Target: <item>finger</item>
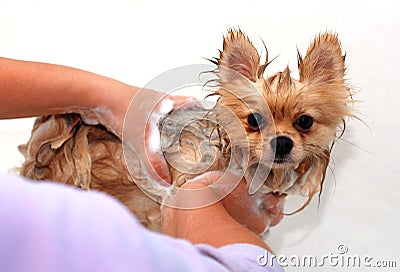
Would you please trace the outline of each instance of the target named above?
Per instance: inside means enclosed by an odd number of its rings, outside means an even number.
[[[164,180],[169,184],[171,184],[171,178],[168,165],[162,153],[160,145],[161,145],[159,133],[158,129],[154,129],[153,125],[146,123],[145,140],[146,155],[151,165],[155,171],[157,175]]]
[[[285,199],[283,196],[277,196],[271,193],[267,193],[269,194],[264,195],[262,201],[262,205],[266,212],[267,212],[271,222],[270,221],[272,227],[273,226],[279,223],[283,218],[283,210]]]
[[[166,183],[171,184],[171,178],[168,165],[167,164],[163,157],[153,153],[148,153],[148,158],[150,162],[151,166],[152,166],[158,176],[166,182]]]

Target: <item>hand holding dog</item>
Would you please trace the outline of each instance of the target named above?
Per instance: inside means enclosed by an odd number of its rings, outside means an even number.
[[[259,210],[257,205],[252,196],[248,194],[246,182],[243,178],[232,192],[220,201],[211,201],[210,205],[204,207],[193,209],[182,209],[164,206],[162,210],[162,225],[164,233],[174,237],[187,239],[193,243],[206,243],[218,247],[234,243],[250,243],[269,249],[259,236],[270,225],[276,225],[282,218],[282,213],[277,212],[279,205],[279,198],[272,195],[264,200],[263,205],[270,208],[263,211]],[[181,189],[190,190],[201,189],[201,197],[206,198],[215,199],[215,191],[213,191],[213,185],[222,177],[223,173],[219,171],[212,171],[199,176],[183,185]],[[178,191],[172,203],[181,207],[187,202],[193,202],[193,198],[188,199]],[[273,209],[275,213],[279,213],[271,222],[269,217]]]
[[[132,100],[139,92],[144,92],[146,100],[153,101],[158,101],[162,98],[171,100],[171,109],[194,100],[190,97],[170,96],[153,90],[143,89],[125,84],[119,81],[75,68],[51,64],[16,60],[4,58],[0,58],[0,83],[2,87],[2,95],[0,111],[0,119],[20,118],[68,113],[79,113],[84,121],[88,124],[94,125],[101,124],[121,139],[125,116]],[[141,150],[138,156],[148,156],[155,170],[162,179],[169,181],[169,175],[167,165],[160,152],[151,152],[151,147],[147,151]],[[137,120],[148,116],[140,116],[141,110],[135,110]],[[149,146],[149,134],[145,135],[146,146]],[[135,134],[145,133],[141,130]],[[156,112],[160,109],[156,107],[154,111]]]

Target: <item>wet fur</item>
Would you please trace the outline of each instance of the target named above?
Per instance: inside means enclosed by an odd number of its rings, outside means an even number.
[[[327,33],[317,36],[310,46],[304,58],[298,53],[299,80],[292,78],[289,68],[265,79],[263,75],[269,59],[264,64],[260,64],[260,56],[247,37],[240,31],[232,31],[225,37],[223,51],[215,62],[220,68],[216,73],[219,77],[218,85],[222,88],[216,93],[221,96],[218,102],[232,109],[238,115],[247,131],[250,144],[251,158],[257,159],[261,157],[261,152],[272,152],[268,146],[269,142],[275,135],[265,136],[267,144],[263,143],[260,135],[264,131],[252,131],[247,125],[247,116],[255,109],[260,108],[260,102],[256,100],[243,99],[248,94],[234,90],[242,88],[234,85],[232,80],[236,77],[235,72],[239,73],[250,81],[250,85],[257,89],[266,102],[271,112],[273,120],[276,136],[288,136],[294,141],[294,147],[291,153],[291,162],[283,165],[274,164],[271,171],[264,184],[264,192],[295,193],[310,197],[303,207],[308,204],[314,194],[320,191],[322,186],[329,161],[331,148],[337,137],[337,131],[344,128],[345,118],[352,115],[350,106],[353,102],[350,90],[344,79],[345,73],[345,66],[340,43],[337,35]],[[298,117],[303,114],[307,114],[313,117],[314,123],[308,132],[299,131],[294,124]],[[221,70],[221,66],[230,68]],[[240,100],[246,100],[246,105]]]
[[[308,196],[310,201],[314,194],[320,191],[329,161],[331,147],[337,136],[337,129],[341,127],[346,116],[350,116],[351,93],[344,79],[345,72],[344,59],[339,41],[336,35],[327,33],[318,36],[311,44],[304,58],[298,54],[299,80],[292,78],[289,69],[266,78],[263,76],[269,60],[262,64],[258,52],[246,36],[240,31],[231,30],[225,37],[222,50],[219,57],[212,61],[219,67],[216,71],[218,88],[215,93],[219,98],[215,108],[208,112],[203,109],[190,109],[177,116],[183,126],[192,113],[196,115],[211,116],[223,127],[230,126],[230,119],[219,113],[219,107],[224,106],[235,112],[246,132],[250,146],[250,162],[257,163],[263,152],[272,153],[267,142],[274,137],[266,132],[265,141],[261,141],[263,130],[255,131],[247,124],[247,116],[260,106],[259,100],[246,93],[246,87],[235,85],[238,74],[264,98],[272,114],[276,135],[287,135],[293,139],[294,145],[290,163],[282,165],[274,165],[270,174],[266,176],[261,193],[274,192],[281,194],[299,194]],[[37,119],[32,132],[32,136],[28,143],[20,148],[26,159],[21,168],[21,174],[36,180],[52,180],[72,185],[84,189],[91,189],[103,191],[117,198],[136,214],[141,222],[150,229],[160,231],[160,217],[159,204],[149,198],[141,192],[128,172],[123,158],[121,141],[102,126],[93,126],[85,124],[78,114],[68,114],[43,117]],[[167,156],[175,162],[180,155],[194,163],[209,165],[209,169],[225,169],[230,159],[230,151],[241,149],[241,142],[232,141],[235,135],[235,129],[230,137],[214,123],[203,120],[186,127],[180,135],[169,135],[170,131],[165,127],[166,134],[160,136]],[[182,167],[171,165],[170,170],[174,185],[179,186],[197,174],[187,174]],[[307,132],[300,132],[294,125],[295,120],[303,113],[310,114],[314,119],[314,126]],[[200,144],[204,141],[209,141],[208,148],[200,152]],[[167,123],[165,118],[159,125],[163,126]]]

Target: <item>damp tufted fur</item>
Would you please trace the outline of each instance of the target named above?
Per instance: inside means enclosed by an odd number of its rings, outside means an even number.
[[[218,102],[234,110],[247,129],[250,145],[251,158],[260,158],[262,152],[272,152],[268,146],[269,142],[275,135],[269,136],[266,128],[256,131],[251,131],[248,127],[246,117],[254,111],[261,112],[261,105],[264,101],[270,112],[276,135],[289,137],[293,140],[294,146],[289,159],[282,166],[274,162],[271,172],[264,182],[264,186],[267,191],[274,191],[282,193],[298,193],[309,197],[307,205],[314,194],[321,190],[329,160],[331,148],[337,137],[337,130],[344,129],[343,125],[347,116],[353,116],[351,111],[352,97],[350,90],[345,81],[345,66],[340,43],[337,35],[329,33],[318,35],[310,45],[304,58],[298,53],[299,80],[293,79],[288,66],[284,71],[266,78],[256,77],[265,66],[259,63],[260,58],[254,46],[241,31],[230,33],[224,39],[224,50],[216,62],[220,68],[216,71],[221,89],[216,92],[220,97]],[[314,123],[309,131],[300,131],[295,124],[297,119],[304,114],[312,116]],[[239,73],[249,81],[244,83],[244,79],[234,82]],[[260,99],[249,99],[251,95],[264,98],[261,104]],[[250,95],[250,89],[256,90]],[[263,140],[261,136],[263,131],[265,135]],[[241,65],[233,65],[239,61]],[[267,120],[268,114],[263,113]],[[230,43],[234,46],[225,46]]]
[[[263,75],[268,63],[268,56],[265,63],[260,63],[260,56],[255,47],[240,30],[230,30],[224,38],[223,47],[219,57],[212,61],[219,67],[216,71],[218,87],[214,94],[220,97],[215,107],[208,113],[201,109],[188,109],[177,115],[176,122],[184,122],[190,115],[189,111],[202,112],[203,116],[212,115],[220,126],[203,120],[186,127],[179,136],[168,130],[160,139],[165,147],[165,155],[174,160],[178,150],[183,150],[183,156],[190,161],[198,164],[209,163],[211,169],[225,169],[230,159],[230,153],[233,149],[240,151],[243,142],[235,141],[235,137],[227,138],[222,128],[236,126],[231,119],[221,111],[222,106],[234,112],[245,130],[250,147],[250,161],[256,163],[265,151],[273,161],[274,155],[268,143],[276,134],[291,137],[294,143],[293,153],[288,161],[283,164],[273,163],[271,173],[264,178],[262,193],[275,192],[282,194],[301,194],[309,197],[308,204],[314,194],[321,190],[330,157],[331,148],[337,137],[337,131],[344,122],[346,116],[352,116],[350,108],[351,94],[344,78],[345,74],[344,58],[337,35],[327,33],[319,35],[311,44],[304,58],[298,52],[299,80],[292,78],[289,68],[264,79]],[[53,180],[85,189],[93,189],[103,191],[117,198],[136,214],[141,222],[148,227],[155,230],[160,230],[160,213],[158,204],[144,195],[138,188],[126,169],[122,154],[122,145],[120,140],[101,126],[91,126],[84,123],[79,115],[69,114],[37,118],[28,144],[20,147],[26,159],[21,169],[21,174],[36,180]],[[261,113],[267,121],[267,127],[256,131],[247,124],[248,115],[255,112]],[[311,115],[315,123],[309,131],[300,131],[295,125],[297,118],[303,114]],[[174,185],[179,186],[192,176],[170,165]],[[205,141],[210,143],[206,151],[202,150],[200,144]],[[233,127],[233,136],[237,133]]]
[[[20,151],[25,155],[25,161],[20,170],[21,175],[36,180],[51,180],[77,187],[83,189],[90,189],[102,191],[118,199],[132,211],[144,225],[151,229],[160,231],[160,223],[159,205],[144,194],[135,184],[126,167],[120,140],[114,135],[101,126],[86,125],[77,113],[42,117],[36,120],[33,128],[31,138],[27,144],[19,147]]]

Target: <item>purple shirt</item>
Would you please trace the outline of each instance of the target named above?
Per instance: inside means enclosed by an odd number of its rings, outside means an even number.
[[[0,173],[0,271],[9,272],[19,271],[23,272],[34,271],[46,272],[75,271],[95,272],[108,271],[186,271],[284,271],[276,262],[262,266],[258,262],[259,256],[265,255],[265,250],[254,245],[246,244],[232,244],[217,249],[205,244],[194,245],[185,240],[173,238],[146,230],[127,209],[116,200],[102,193],[93,191],[81,191],[61,184],[46,182],[32,182],[17,176]]]

